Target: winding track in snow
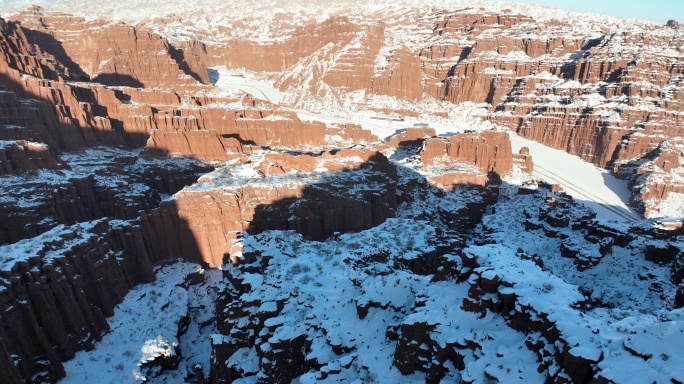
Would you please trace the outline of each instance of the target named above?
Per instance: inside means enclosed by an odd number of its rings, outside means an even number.
[[[609,202],[593,193],[576,185],[572,182],[546,168],[536,163],[535,162],[534,167],[533,175],[548,179],[559,181],[561,185],[564,189],[570,190],[576,194],[582,196],[588,200],[597,204],[617,215],[629,222],[635,222],[640,220],[640,218],[631,212],[615,206]]]

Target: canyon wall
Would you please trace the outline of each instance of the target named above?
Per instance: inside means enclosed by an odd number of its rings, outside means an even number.
[[[35,239],[3,247],[2,274],[0,296],[1,342],[3,353],[0,358],[4,379],[18,382],[38,374],[37,380],[53,382],[65,375],[60,361],[73,358],[75,351],[90,348],[109,327],[105,318],[112,315],[114,306],[120,302],[133,285],[154,280],[152,264],[140,239],[139,229],[114,228],[105,220],[70,226],[59,226]]]
[[[643,23],[628,24],[583,21],[574,25],[572,21],[555,19],[541,21],[509,11],[494,13],[475,8],[460,10],[420,10],[408,8],[404,15],[367,11],[354,18],[335,17],[296,28],[274,24],[269,32],[279,37],[275,42],[250,38],[229,38],[208,45],[213,64],[283,74],[273,77],[281,90],[288,92],[287,102],[301,107],[334,104],[376,109],[389,102],[377,96],[413,101],[432,99],[454,103],[471,102],[489,104],[485,119],[516,132],[522,136],[565,151],[621,175],[633,169],[627,165],[655,150],[665,139],[682,135],[684,93],[680,81],[684,73],[682,61],[684,39],[677,28]],[[434,116],[442,112],[433,108]]]
[[[223,39],[214,39],[208,31],[194,30],[195,38],[173,44],[147,27],[188,26],[185,20],[160,17],[138,27],[95,21],[84,21],[69,15],[52,13],[34,7],[14,17],[30,41],[53,58],[35,68],[53,67],[52,72],[107,83],[106,76],[115,76],[117,84],[199,91],[207,81],[206,67],[222,65],[262,72],[286,92],[285,103],[303,107],[330,104],[377,108],[372,100],[379,96],[415,101],[434,99],[456,103],[469,102],[489,104],[485,119],[515,131],[519,135],[571,153],[625,177],[635,169],[628,165],[656,150],[665,139],[681,135],[683,94],[680,83],[684,70],[681,60],[683,39],[677,28],[638,23],[632,28],[616,23],[585,22],[580,27],[566,20],[539,21],[510,11],[494,13],[481,9],[423,11],[407,8],[407,15],[363,13],[353,17],[343,15],[291,25],[284,14],[276,17],[267,28],[272,38],[256,39],[249,29],[254,20],[242,23],[236,20],[231,31],[218,29]],[[247,117],[223,123],[220,119],[231,118],[196,99],[191,101],[205,107],[200,116],[192,109],[162,107],[148,100],[150,108],[119,103],[98,93],[96,100],[85,100],[108,110],[94,115],[111,119],[88,122],[100,131],[112,129],[143,136],[136,139],[124,136],[126,142],[144,143],[152,130],[214,129],[221,135],[239,135],[248,141],[286,146],[319,143],[323,140],[305,132],[301,138],[279,140],[275,131],[254,134],[254,123]],[[258,122],[289,131],[310,129],[294,121]],[[40,77],[54,79],[54,73],[41,72]],[[444,113],[434,108],[433,115]],[[118,49],[106,51],[112,44]]]
[[[238,233],[245,232],[255,234],[268,230],[295,230],[309,239],[322,240],[337,233],[356,232],[376,226],[393,216],[396,205],[396,172],[385,156],[378,152],[366,150],[347,150],[315,157],[304,154],[296,155],[268,155],[256,164],[252,163],[237,167],[225,166],[201,178],[197,184],[175,195],[173,199],[162,202],[160,207],[142,215],[140,219],[145,240],[154,244],[151,248],[159,250],[154,258],[180,257],[216,268],[230,260],[238,262],[240,255],[235,247]],[[326,175],[316,174],[317,169],[326,169],[330,174]],[[258,178],[243,178],[242,174],[257,174]]]

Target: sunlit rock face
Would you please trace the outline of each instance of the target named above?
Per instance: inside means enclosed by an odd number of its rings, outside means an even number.
[[[146,13],[125,15],[130,24],[91,20],[34,7],[13,16],[27,33],[28,41],[55,58],[56,70],[76,79],[91,80],[106,84],[199,90],[210,81],[205,68],[215,66],[247,69],[267,74],[286,95],[285,102],[295,106],[324,108],[354,105],[376,109],[379,96],[415,102],[428,99],[489,104],[489,112],[482,117],[512,130],[522,136],[568,152],[628,178],[634,171],[633,163],[655,151],[666,138],[680,136],[682,93],[680,87],[682,38],[675,22],[663,27],[639,21],[626,26],[617,19],[593,19],[560,12],[548,12],[525,8],[502,9],[498,5],[487,8],[438,6],[428,9],[414,5],[366,7],[348,1],[327,9],[288,8],[280,4],[242,5],[251,11],[226,16],[196,9],[184,18]],[[147,136],[152,129],[178,127],[179,118],[196,119],[193,112],[163,111],[173,116],[173,120],[126,105],[115,119],[131,126],[132,130]],[[206,112],[196,122],[222,134],[234,134],[235,128],[226,133]],[[117,115],[116,101],[101,101],[97,100],[110,116]],[[274,129],[297,130],[298,125],[284,121],[274,122]],[[649,215],[653,203],[639,203],[641,194],[636,193],[633,200]],[[253,122],[241,121],[237,130],[253,130]],[[294,143],[322,141],[306,133],[306,138]],[[184,121],[179,124],[193,126],[195,121]],[[212,123],[201,124],[208,117]]]

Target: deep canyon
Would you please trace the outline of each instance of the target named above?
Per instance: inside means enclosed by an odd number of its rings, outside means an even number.
[[[278,383],[349,382],[577,383],[684,382],[684,28],[674,21],[665,25],[600,16],[594,17],[540,7],[436,0],[428,6],[417,1],[313,5],[302,2],[245,2],[232,8],[211,2],[191,11],[157,12],[158,3],[110,18],[78,2],[20,8],[0,15],[0,379],[4,383],[110,382]],[[620,220],[606,220],[563,188],[580,188],[571,181],[553,182],[540,177],[549,170],[526,146],[514,151],[511,137],[528,139],[599,167],[606,180],[620,180],[631,211],[615,206],[602,195],[592,202],[618,213]]]

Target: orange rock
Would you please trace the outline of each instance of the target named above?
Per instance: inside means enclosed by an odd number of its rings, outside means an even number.
[[[233,138],[222,138],[215,130],[209,130],[169,132],[165,132],[157,130],[153,130],[150,137],[147,142],[146,150],[141,154],[145,156],[165,156],[177,155],[192,158],[203,161],[228,161],[236,159],[244,159],[245,157],[238,154],[242,152],[242,146],[239,141]]]
[[[378,141],[378,137],[370,132],[372,131],[363,129],[359,124],[343,124],[338,126],[328,127],[326,131],[326,135],[331,136],[339,136],[342,140],[354,143],[370,143]]]
[[[454,186],[462,184],[469,184],[473,185],[484,186],[488,183],[489,179],[486,175],[467,172],[449,172],[441,175],[428,176],[428,180],[432,186],[449,191],[453,190]]]
[[[296,171],[304,177],[316,168],[333,164],[339,166],[338,171],[316,179],[316,183],[308,185],[295,179],[291,183],[274,187],[252,183],[237,186],[200,188],[196,191],[186,190],[175,195],[174,199],[163,202],[159,208],[142,214],[141,219],[143,230],[153,252],[153,258],[165,258],[179,256],[214,267],[221,265],[232,257],[235,262],[235,233],[246,231],[257,233],[269,229],[293,229],[309,238],[320,240],[337,232],[359,231],[380,224],[388,217],[393,217],[396,204],[396,193],[395,189],[396,171],[385,157],[378,152],[369,150],[344,150],[333,154],[327,153],[320,156],[275,154],[267,154],[257,168],[265,179]]]
[[[401,145],[413,144],[417,144],[421,141],[426,139],[431,138],[436,136],[436,132],[433,128],[427,127],[409,127],[404,131],[389,138],[387,144],[392,147],[397,148]]]
[[[66,67],[69,75],[106,84],[121,86],[146,87],[197,87],[197,81],[209,82],[205,67],[197,59],[203,49],[200,43],[190,43],[185,50],[171,46],[167,40],[151,32],[124,24],[105,21],[87,21],[81,18],[61,13],[48,14],[40,7],[34,7],[14,17],[28,32],[32,43],[37,45],[45,52],[54,54],[56,59]],[[188,73],[184,72],[181,67],[187,68]],[[186,56],[190,62],[185,61]]]
[[[518,154],[513,154],[512,157],[513,163],[518,164],[521,170],[526,173],[532,174],[534,168],[534,164],[532,160],[532,156],[530,155],[528,147],[522,147]]]
[[[501,176],[506,174],[512,169],[512,153],[510,140],[507,133],[486,131],[488,132],[458,134],[447,138],[427,139],[420,153],[422,161],[426,167],[434,164],[436,159],[444,158],[474,164],[484,173],[494,172]]]
[[[26,141],[4,142],[0,141],[0,175],[11,174],[17,174],[26,171],[35,171],[41,169],[46,169],[57,170],[63,168],[58,163],[56,158],[48,149],[46,145]]]

